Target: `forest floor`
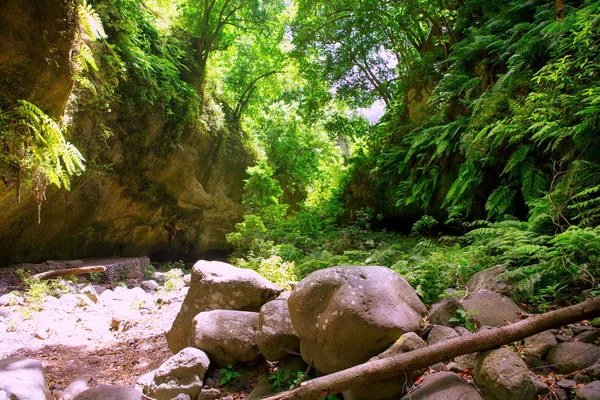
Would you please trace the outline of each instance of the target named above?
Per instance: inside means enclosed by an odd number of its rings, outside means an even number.
[[[0,307],[0,313],[8,323],[6,328],[7,332],[0,335],[0,359],[9,356],[21,356],[34,358],[41,361],[45,369],[49,386],[56,399],[61,390],[77,379],[85,379],[92,386],[99,384],[132,385],[139,376],[157,368],[172,355],[165,340],[164,331],[170,328],[185,296],[187,287],[166,295],[148,294],[146,298],[137,298],[122,287],[117,297],[117,292],[99,296],[98,303],[89,302],[83,306],[66,299],[47,298],[38,312],[31,312],[22,303]],[[139,297],[141,289],[136,289],[135,294]],[[115,326],[120,321],[120,327]]]

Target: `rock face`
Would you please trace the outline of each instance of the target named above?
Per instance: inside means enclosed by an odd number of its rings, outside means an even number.
[[[8,395],[8,399],[23,400],[49,400],[52,398],[45,381],[42,365],[40,361],[34,359],[15,357],[9,357],[4,359],[0,360],[0,388]]]
[[[216,310],[198,314],[193,320],[193,324],[190,334],[190,345],[206,352],[214,365],[220,368],[228,367],[226,365],[253,361],[259,359],[260,355],[256,340],[256,332],[258,324],[258,313],[254,312],[223,310]]]
[[[256,336],[256,342],[261,352],[268,361],[278,361],[287,356],[300,353],[300,340],[293,328],[290,320],[287,296],[281,296],[274,300],[269,302],[262,306],[259,313],[258,330]]]
[[[253,270],[237,268],[231,265],[221,262],[198,261],[193,268],[190,288],[171,328],[166,334],[167,342],[171,351],[175,353],[188,346],[188,339],[193,318],[200,312],[211,310],[229,310],[258,311],[269,299],[274,298],[280,293],[282,289],[268,281]]]
[[[313,272],[298,284],[288,300],[292,324],[301,339],[301,355],[306,362],[313,360],[314,368],[324,373],[332,373],[362,363],[385,350],[404,333],[418,330],[420,321],[426,312],[426,308],[406,280],[391,270],[383,267],[363,267],[341,266]]]
[[[83,392],[76,396],[74,400],[142,400],[142,393],[130,387],[111,385],[99,385]]]
[[[477,390],[457,375],[450,372],[441,372],[430,374],[426,376],[420,386],[414,391],[402,398],[402,400],[481,400],[483,399]]]
[[[182,350],[162,364],[157,370],[153,372],[152,377],[144,388],[144,393],[158,400],[169,400],[182,393],[190,396],[196,398],[202,389],[204,376],[209,367],[210,361],[207,355],[201,350],[189,347]]]
[[[552,348],[548,354],[547,359],[548,363],[553,364],[553,369],[562,374],[566,374],[578,370],[584,369],[596,363],[600,358],[600,348],[591,344],[579,342],[563,342]]]
[[[501,294],[485,290],[474,293],[462,302],[464,309],[471,314],[473,318],[479,321],[480,326],[503,326],[510,322],[514,322],[518,320],[518,316],[523,310],[509,298]]]
[[[501,348],[481,353],[475,366],[474,373],[475,380],[486,400],[504,400],[508,399],[533,400],[537,400],[538,394],[536,387],[530,377],[528,368],[518,355],[505,348]]]
[[[186,256],[200,258],[216,253],[222,255],[228,248],[225,237],[243,217],[241,202],[246,168],[254,163],[254,157],[244,145],[244,136],[230,109],[207,100],[202,109],[202,121],[192,121],[185,127],[175,125],[165,114],[165,104],[143,105],[139,99],[118,91],[115,95],[129,105],[113,103],[110,108],[78,107],[68,116],[72,118],[71,141],[77,144],[88,164],[87,171],[73,181],[71,192],[48,187],[42,209],[41,225],[37,225],[37,206],[30,193],[24,193],[21,203],[16,202],[16,181],[5,164],[0,165],[0,260],[0,266],[23,262],[36,262],[46,259],[63,259],[87,257],[155,255],[170,258]],[[73,88],[71,57],[77,48],[74,44],[79,2],[74,0],[3,0],[0,5],[0,108],[4,109],[22,99],[30,101],[56,120],[62,119]],[[106,126],[113,134],[109,139],[103,139],[98,126]],[[109,35],[107,42],[114,45],[118,35]]]

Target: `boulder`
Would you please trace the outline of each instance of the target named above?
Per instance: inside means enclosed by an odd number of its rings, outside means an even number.
[[[577,370],[581,370],[593,365],[595,363],[600,359],[600,348],[597,347],[591,344],[580,342],[563,342],[552,348],[548,354],[547,359],[548,363],[552,364],[552,368],[559,373],[563,374],[567,374]]]
[[[402,400],[483,400],[478,391],[471,385],[465,381],[459,376],[451,372],[441,372],[427,375],[419,387],[402,398]]]
[[[509,399],[530,400],[537,400],[538,396],[538,392],[536,387],[529,374],[529,370],[525,364],[517,354],[505,348],[501,348],[480,353],[474,371],[474,378],[483,395],[486,400],[504,400]]]
[[[171,351],[175,353],[187,346],[188,338],[193,319],[200,312],[212,310],[226,310],[259,311],[262,305],[279,294],[282,289],[268,281],[253,270],[237,268],[229,264],[215,261],[198,261],[193,267],[190,287],[179,312],[169,332],[166,333],[167,342]]]
[[[21,400],[35,400],[52,399],[51,395],[46,383],[41,362],[35,359],[16,357],[10,357],[0,360],[0,387],[5,393],[8,399]]]
[[[199,313],[193,320],[189,339],[190,345],[206,352],[214,365],[220,368],[224,368],[231,364],[254,361],[260,358],[260,354],[256,341],[256,333],[258,325],[258,313],[254,312],[223,310],[216,310]]]
[[[434,325],[432,329],[429,332],[427,338],[429,345],[434,345],[434,344],[449,340],[460,336],[456,331],[456,330],[448,326],[438,325]]]
[[[144,387],[144,393],[153,398],[160,400],[169,400],[182,393],[190,396],[196,398],[202,388],[204,376],[209,366],[210,362],[206,353],[196,348],[189,347],[182,350],[167,360],[152,374],[152,378],[147,387]]]
[[[99,385],[83,392],[76,396],[74,400],[142,400],[142,393],[130,387],[113,385]]]
[[[93,379],[92,376],[85,376],[77,378],[73,381],[63,390],[57,393],[58,400],[73,400],[76,396],[90,388],[90,383]]]
[[[524,341],[524,345],[523,350],[524,354],[530,356],[535,357],[540,359],[544,359],[552,348],[557,345],[557,341],[553,333],[549,331],[545,331],[527,338]]]
[[[464,308],[475,320],[479,321],[480,326],[503,326],[509,323],[515,322],[519,320],[518,315],[524,311],[509,298],[499,293],[483,290],[474,293],[461,303]]]
[[[313,360],[314,368],[324,373],[332,373],[364,362],[385,350],[404,333],[418,330],[421,321],[426,312],[426,308],[406,280],[388,268],[371,266],[367,267],[343,266],[316,271],[310,274],[299,283],[293,291],[288,301],[292,324],[301,339],[301,355],[306,362]]]
[[[290,318],[287,298],[281,296],[274,300],[269,302],[262,306],[259,313],[258,328],[256,335],[256,342],[261,352],[268,361],[278,361],[291,354],[300,354],[300,339],[293,329]]]
[[[145,280],[147,281],[142,281],[140,284],[141,288],[147,292],[152,292],[158,289],[158,283],[154,280]]]
[[[215,400],[221,398],[221,391],[217,389],[211,388],[207,389],[202,389],[199,394],[197,398],[197,400]]]
[[[507,272],[506,268],[502,265],[496,265],[496,266],[482,270],[474,275],[466,284],[467,290],[472,293],[477,292],[482,290],[498,292],[499,293],[505,293],[511,290],[509,283],[509,281],[502,275]]]
[[[600,381],[594,381],[581,388],[576,391],[576,395],[575,400],[600,400]]]
[[[344,400],[392,400],[397,399],[405,392],[405,388],[411,385],[424,371],[405,371],[405,374],[392,378],[379,381],[368,386],[362,386],[354,387],[350,390],[343,392]],[[389,349],[368,361],[370,361],[408,352],[428,346],[424,340],[414,332],[408,332],[400,337]]]
[[[431,306],[427,316],[427,318],[431,324],[438,325],[442,325],[454,327],[458,326],[459,321],[450,321],[457,317],[457,310],[464,309],[458,300],[454,297],[449,297],[438,301]]]

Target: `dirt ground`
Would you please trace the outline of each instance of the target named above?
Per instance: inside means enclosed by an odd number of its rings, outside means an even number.
[[[187,289],[185,287],[170,293],[162,294],[146,294],[139,288],[132,290],[118,288],[116,292],[109,291],[99,295],[97,303],[75,299],[71,295],[58,299],[54,297],[47,298],[41,306],[41,310],[32,312],[25,302],[0,307],[0,358],[11,356],[25,356],[40,360],[45,368],[48,383],[54,397],[58,398],[61,390],[78,378],[89,378],[92,386],[100,383],[130,385],[141,375],[155,369],[171,356],[163,332],[169,329],[181,305]]]

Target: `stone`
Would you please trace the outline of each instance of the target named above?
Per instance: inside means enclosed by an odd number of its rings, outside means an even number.
[[[185,274],[184,276],[183,274],[183,279],[184,285],[189,287],[191,284],[192,275],[190,274]]]
[[[52,398],[46,383],[41,362],[35,359],[18,357],[10,357],[0,360],[0,384],[1,388],[6,394],[8,399],[23,400],[51,400]]]
[[[502,265],[497,265],[493,267],[485,269],[475,274],[466,284],[467,289],[471,294],[482,290],[503,293],[509,292],[511,288],[507,279],[502,275],[508,270]]]
[[[530,371],[529,374],[531,379],[535,386],[538,393],[538,395],[544,396],[550,393],[551,390],[549,386],[540,379],[538,375]]]
[[[199,394],[197,398],[197,400],[215,400],[220,398],[221,396],[221,391],[217,389],[211,388],[209,389],[202,389]]]
[[[584,373],[592,379],[595,380],[600,380],[600,363],[596,363],[591,366],[585,369]]]
[[[154,280],[145,280],[147,281],[142,281],[140,284],[141,288],[147,292],[151,292],[155,291],[158,287],[158,283]]]
[[[92,285],[88,284],[82,288],[80,289],[80,293],[86,295],[93,303],[97,303],[98,301],[98,294]]]
[[[548,363],[552,364],[552,368],[559,373],[566,374],[589,367],[595,363],[600,359],[600,348],[591,344],[579,342],[564,342],[551,349],[547,357]]]
[[[144,276],[142,272],[138,270],[134,270],[128,273],[127,273],[125,277],[127,281],[131,280],[140,281]]]
[[[590,382],[591,381],[590,377],[582,373],[577,373],[573,376],[573,380],[578,384],[586,384]]]
[[[74,400],[142,400],[142,393],[130,387],[114,385],[100,385],[89,389],[81,393],[74,398]]]
[[[450,321],[457,317],[457,310],[464,309],[458,300],[454,297],[447,297],[431,305],[430,309],[427,315],[427,318],[431,324],[438,325],[443,325],[453,327],[457,327],[460,321]]]
[[[478,391],[459,376],[451,372],[441,372],[432,374],[425,376],[422,383],[413,391],[402,398],[402,400],[483,400]]]
[[[182,393],[171,399],[169,400],[192,400],[192,397],[187,394]]]
[[[527,338],[524,341],[524,345],[523,350],[525,355],[536,357],[540,359],[544,359],[552,348],[558,344],[555,336],[549,331],[545,331]]]
[[[529,370],[525,364],[517,354],[505,348],[500,348],[481,353],[478,358],[474,370],[474,377],[477,384],[486,400],[504,400],[509,399],[530,400],[537,400],[538,396],[538,391],[529,374]]]
[[[226,310],[216,310],[199,313],[193,320],[189,338],[190,345],[206,352],[213,364],[219,368],[224,368],[231,364],[235,365],[240,363],[254,361],[260,359],[260,353],[256,341],[256,333],[258,325],[258,313],[253,312]]]
[[[72,400],[79,394],[85,391],[90,388],[90,383],[92,380],[92,376],[84,376],[76,379],[72,382],[63,390],[56,394],[59,400]]]
[[[144,387],[144,393],[153,398],[160,400],[169,400],[182,393],[190,396],[194,398],[199,394],[202,388],[204,376],[209,367],[210,361],[206,353],[201,350],[191,347],[183,349],[163,363],[158,369],[154,371],[152,378],[148,385]]]
[[[168,279],[168,278],[165,273],[156,271],[154,274],[154,277],[153,277],[156,282],[160,284],[164,284]]]
[[[293,329],[289,313],[288,303],[287,299],[280,296],[275,300],[269,302],[262,306],[259,313],[258,328],[256,335],[256,341],[259,348],[264,357],[270,361],[277,361],[291,354],[300,354],[300,339]]]
[[[192,272],[192,280],[189,290],[170,330],[166,334],[167,342],[171,351],[175,353],[187,346],[190,329],[192,321],[197,314],[204,311],[217,310],[259,311],[263,304],[277,296],[283,289],[268,281],[253,270],[238,268],[226,263],[214,261],[198,261],[194,266]]]
[[[430,331],[427,338],[429,345],[432,345],[458,337],[460,336],[452,327],[440,325],[434,325]]]
[[[411,385],[424,371],[418,370],[416,371],[406,371],[403,375],[393,378],[382,380],[365,387],[362,386],[353,388],[344,392],[344,400],[392,400],[397,399],[404,394],[405,388]],[[424,340],[414,332],[408,332],[400,337],[389,349],[375,357],[371,358],[369,361],[380,359],[399,354],[410,352],[427,346]]]
[[[594,381],[577,390],[575,400],[600,400],[600,381]]]
[[[479,321],[479,325],[496,326],[503,326],[509,323],[515,322],[519,320],[518,315],[524,311],[509,298],[499,293],[483,290],[474,293],[462,302],[463,307],[475,320]]]
[[[317,271],[310,274],[299,283],[293,291],[288,301],[292,324],[301,339],[301,355],[306,362],[312,360],[315,369],[324,373],[332,373],[364,362],[387,349],[404,333],[418,331],[420,323],[426,312],[426,308],[406,280],[388,268],[372,266],[366,267],[342,266]]]
[[[92,286],[99,297],[100,296],[108,289],[104,286],[98,285],[94,285]]]
[[[568,379],[562,379],[558,381],[557,382],[558,387],[569,390],[575,389],[577,385],[577,384],[574,380]]]
[[[576,341],[578,341],[586,343],[593,343],[599,340],[600,338],[600,330],[591,330],[589,331],[585,331],[578,334],[575,338]]]

